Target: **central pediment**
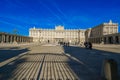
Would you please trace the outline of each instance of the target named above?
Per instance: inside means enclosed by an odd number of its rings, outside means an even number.
[[[58,25],[60,26],[55,26],[55,30],[64,30],[64,26]]]

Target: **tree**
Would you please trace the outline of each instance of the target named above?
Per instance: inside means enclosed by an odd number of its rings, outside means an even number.
[[[13,31],[13,35],[14,33],[16,35],[18,32],[17,28],[16,30],[15,28]]]

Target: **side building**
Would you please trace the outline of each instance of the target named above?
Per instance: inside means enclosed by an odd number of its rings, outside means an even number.
[[[94,27],[86,30],[85,33],[85,39],[86,37],[85,41],[88,41],[94,43],[109,44],[120,44],[120,33],[118,33],[118,23],[113,23],[110,19],[109,23],[104,23]]]
[[[35,28],[30,28],[29,31],[29,36],[32,37],[33,37],[33,42],[37,42],[44,43],[48,42],[52,43],[65,42],[70,42],[72,44],[79,44],[84,42],[85,40],[85,30],[73,29],[64,29],[64,26],[55,26],[55,29],[43,29],[37,28],[33,27]]]
[[[6,33],[4,32],[0,32],[0,43],[26,43],[33,42],[33,38],[31,37],[24,36],[13,34]]]

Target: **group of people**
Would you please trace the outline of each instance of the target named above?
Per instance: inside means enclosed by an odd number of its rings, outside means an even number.
[[[58,42],[58,44],[65,46],[69,46],[70,43],[68,42]]]
[[[90,49],[92,49],[92,43],[90,42],[85,42],[84,44],[85,48]]]

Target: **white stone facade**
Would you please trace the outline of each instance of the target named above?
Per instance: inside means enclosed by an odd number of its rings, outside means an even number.
[[[104,23],[94,27],[91,29],[91,33],[90,37],[98,37],[99,36],[100,37],[104,35],[113,34],[118,33],[118,23],[112,23],[111,19],[109,22],[110,23]]]
[[[85,41],[85,30],[81,30],[75,29],[76,30],[70,29],[64,29],[64,26],[55,26],[55,29],[40,29],[33,27],[35,28],[30,28],[29,32],[29,36],[32,37],[33,37],[33,41],[36,42],[45,43],[50,42],[51,43],[66,42],[70,42],[71,44],[82,43]]]
[[[104,44],[102,43],[115,44],[120,43],[120,39],[119,38],[120,34],[118,32],[118,23],[113,23],[110,19],[109,23],[104,23],[94,27],[86,30],[85,33],[85,37],[86,35],[85,41],[88,41],[94,43],[101,43]]]

